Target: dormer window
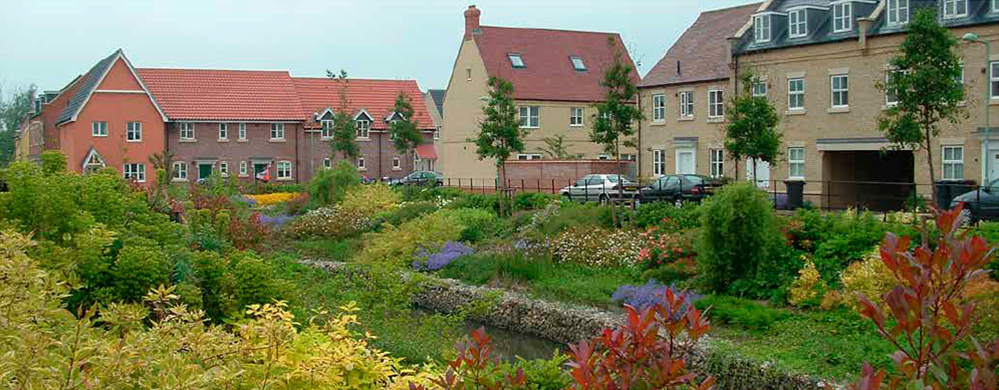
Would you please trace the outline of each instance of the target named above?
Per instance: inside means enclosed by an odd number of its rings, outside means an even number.
[[[508,57],[510,61],[513,68],[524,68],[525,64],[523,60],[520,55],[521,54],[508,54]]]
[[[852,12],[852,3],[848,2],[837,4],[832,5],[833,14],[833,32],[847,32],[852,30],[852,21],[853,17]]]
[[[806,36],[808,32],[807,27],[807,18],[806,9],[790,10],[788,14],[789,28],[789,35],[791,38],[802,37]]]
[[[887,25],[902,25],[908,23],[909,19],[909,0],[885,0],[887,3]]]
[[[32,113],[36,113],[36,114],[41,112],[42,100],[43,99],[37,98],[33,101],[33,109]]]
[[[583,61],[580,57],[576,56],[571,56],[570,58],[573,68],[577,71],[583,71],[587,70],[587,69]]]
[[[943,16],[945,19],[961,17],[967,16],[967,9],[968,7],[967,0],[943,0]]]
[[[770,14],[764,15],[758,15],[754,17],[754,23],[755,43],[762,43],[769,42],[771,38],[771,23]]]

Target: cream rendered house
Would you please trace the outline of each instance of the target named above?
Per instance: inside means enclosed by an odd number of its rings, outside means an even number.
[[[613,41],[627,63],[632,64],[618,34],[593,32],[481,26],[479,22],[481,11],[471,5],[465,12],[465,32],[444,100],[443,130],[440,141],[440,164],[437,168],[449,179],[492,179],[497,177],[496,162],[478,160],[474,143],[468,141],[478,134],[484,104],[488,96],[487,81],[492,75],[512,81],[522,127],[527,133],[524,153],[511,157],[520,160],[544,159],[549,157],[540,150],[546,145],[544,139],[563,135],[569,152],[590,159],[614,159],[604,153],[602,146],[589,141],[591,118],[597,111],[591,106],[603,98],[605,90],[599,85],[605,66],[611,62],[613,52],[607,40]],[[622,151],[623,159],[634,159],[636,151]],[[634,72],[636,82],[640,77]]]

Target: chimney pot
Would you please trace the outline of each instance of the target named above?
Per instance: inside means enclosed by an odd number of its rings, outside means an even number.
[[[470,40],[472,36],[481,34],[480,23],[480,18],[481,12],[475,5],[471,5],[464,11],[465,25],[465,31],[464,40]]]

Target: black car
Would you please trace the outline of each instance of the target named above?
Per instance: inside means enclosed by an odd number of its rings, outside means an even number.
[[[392,186],[406,185],[419,186],[439,186],[443,185],[443,178],[441,174],[430,171],[415,171],[404,177],[390,180],[387,183]]]
[[[965,203],[965,208],[973,220],[992,220],[999,219],[999,178],[990,182],[988,186],[983,186],[976,190],[965,193],[953,198],[950,207],[952,208],[957,206],[961,203]]]
[[[699,202],[704,198],[713,194],[715,189],[722,186],[725,183],[720,179],[712,178],[707,176],[690,174],[682,174],[678,175],[669,175],[663,176],[657,179],[648,187],[644,187],[641,191],[641,200],[646,201],[667,201],[671,202],[690,201]]]

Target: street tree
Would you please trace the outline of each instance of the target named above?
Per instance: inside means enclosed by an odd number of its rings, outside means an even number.
[[[772,164],[780,158],[782,135],[777,128],[779,117],[776,109],[770,100],[763,96],[755,96],[752,92],[753,86],[761,80],[751,72],[747,72],[740,77],[741,90],[732,97],[728,104],[728,119],[725,129],[725,151],[736,163],[736,179],[738,175],[738,162],[745,158],[751,159],[753,165],[747,169],[752,169],[754,184],[758,177],[757,164],[762,161]]]
[[[605,89],[604,101],[594,104],[597,113],[593,118],[593,124],[590,135],[590,140],[595,143],[603,145],[605,152],[614,156],[618,167],[618,183],[619,199],[623,198],[622,173],[620,169],[620,152],[622,146],[635,147],[635,141],[632,137],[637,133],[632,124],[643,119],[643,115],[637,106],[638,89],[635,80],[632,76],[633,66],[624,62],[622,52],[613,37],[608,37],[608,44],[613,54],[610,65],[605,69],[604,76],[599,85]]]
[[[487,103],[483,108],[484,119],[479,124],[480,130],[476,138],[471,140],[477,147],[476,153],[479,160],[491,159],[495,160],[500,179],[499,181],[501,193],[500,214],[504,215],[508,200],[506,173],[506,162],[514,152],[523,152],[524,148],[523,135],[517,115],[517,111],[513,98],[514,87],[510,81],[494,76],[488,79],[489,90]]]
[[[349,109],[347,72],[342,69],[337,73],[327,70],[327,76],[333,80],[339,87],[339,104],[334,113],[333,118],[332,138],[328,142],[333,151],[341,153],[344,159],[354,159],[358,157],[360,153],[359,148],[356,142],[357,134],[357,127]]]
[[[414,110],[412,106],[411,101],[402,91],[395,99],[394,111],[398,118],[391,122],[389,129],[390,135],[394,148],[399,152],[413,161],[411,154],[423,141],[423,137],[418,128],[420,122],[413,120]]]

